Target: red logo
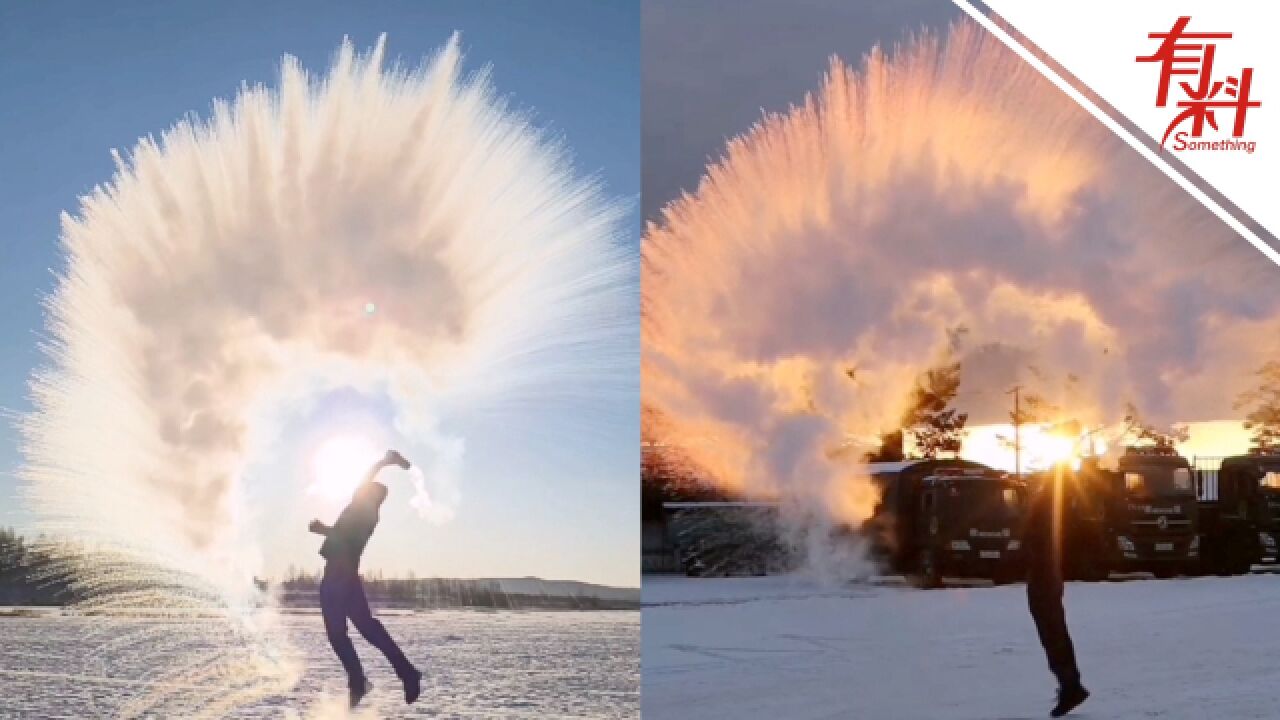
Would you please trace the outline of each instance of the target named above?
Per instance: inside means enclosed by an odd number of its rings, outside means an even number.
[[[1175,105],[1181,110],[1169,124],[1161,141],[1162,148],[1173,133],[1175,150],[1242,150],[1252,154],[1257,142],[1242,140],[1248,108],[1260,107],[1261,102],[1249,98],[1254,68],[1243,68],[1238,75],[1227,76],[1224,80],[1215,80],[1213,74],[1217,40],[1231,38],[1231,32],[1186,32],[1191,16],[1181,16],[1168,32],[1149,33],[1148,37],[1162,41],[1159,47],[1152,55],[1136,57],[1137,62],[1160,62],[1160,78],[1157,93],[1156,107],[1167,107],[1171,86],[1176,76],[1187,76],[1189,80],[1176,82],[1182,97]],[[1206,124],[1215,131],[1220,131],[1216,111],[1227,111],[1234,113],[1231,140],[1200,141]],[[1185,131],[1173,132],[1190,119],[1191,123],[1190,135]]]

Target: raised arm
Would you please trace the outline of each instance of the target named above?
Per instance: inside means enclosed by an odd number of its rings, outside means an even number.
[[[329,534],[332,529],[331,527],[323,523],[317,519],[311,521],[309,527],[309,531],[316,534],[326,536]]]
[[[372,466],[364,478],[361,484],[373,481],[382,469],[389,466],[398,466],[407,470],[411,465],[401,454],[394,450],[388,450],[385,456]]]

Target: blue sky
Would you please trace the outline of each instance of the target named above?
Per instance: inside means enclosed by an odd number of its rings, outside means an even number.
[[[26,412],[27,375],[40,362],[41,296],[53,287],[51,270],[62,267],[58,246],[59,212],[75,210],[78,196],[112,176],[111,148],[128,149],[141,136],[162,131],[186,113],[207,114],[213,97],[231,97],[243,82],[274,84],[282,54],[294,54],[308,69],[322,71],[344,35],[365,49],[386,31],[389,54],[411,64],[438,48],[454,30],[461,31],[468,71],[491,65],[495,88],[567,141],[581,172],[599,175],[610,195],[631,201],[630,241],[638,244],[640,133],[639,3],[543,0],[539,1],[269,2],[178,3],[143,0],[126,3],[34,2],[0,3],[0,211],[0,412]],[[622,584],[638,584],[638,405],[623,402],[614,411],[613,432],[576,464],[585,474],[572,479],[491,485],[489,495],[465,496],[462,514],[453,524],[391,539],[468,548],[442,563],[440,553],[417,562],[371,543],[370,557],[385,570],[451,575],[536,574]],[[31,518],[18,505],[12,473],[20,462],[16,434],[7,422],[0,429],[0,525],[25,526]],[[313,563],[309,539],[302,533],[272,565]],[[511,528],[511,537],[503,540],[503,522]]]

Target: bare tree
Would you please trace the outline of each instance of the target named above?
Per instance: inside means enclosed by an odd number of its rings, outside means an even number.
[[[1259,386],[1240,394],[1234,406],[1236,410],[1248,409],[1243,426],[1252,432],[1252,442],[1255,449],[1274,452],[1280,450],[1280,361],[1271,360],[1254,372],[1260,379]]]
[[[1149,423],[1142,418],[1136,406],[1132,403],[1127,403],[1124,421],[1126,429],[1123,437],[1131,437],[1139,442],[1148,442],[1159,449],[1172,451],[1178,442],[1186,442],[1189,438],[1189,430],[1185,427],[1173,426],[1167,429],[1159,428]]]

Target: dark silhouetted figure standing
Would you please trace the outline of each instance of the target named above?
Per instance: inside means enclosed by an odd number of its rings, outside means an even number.
[[[348,676],[351,706],[355,706],[372,688],[364,674],[359,658],[347,633],[347,619],[351,621],[362,636],[384,654],[403,683],[406,703],[413,703],[420,695],[422,674],[408,660],[379,620],[372,615],[359,574],[360,558],[379,518],[379,509],[388,494],[387,487],[373,480],[382,468],[393,465],[408,469],[409,463],[396,451],[388,451],[387,455],[373,467],[355,492],[351,501],[331,527],[313,519],[310,531],[326,537],[319,552],[327,561],[319,591],[323,618],[328,638]]]
[[[1033,497],[1027,514],[1023,537],[1027,569],[1027,588],[1029,607],[1051,671],[1059,681],[1058,701],[1050,713],[1051,717],[1062,717],[1085,701],[1090,694],[1082,685],[1072,642],[1067,628],[1063,603],[1064,587],[1060,539],[1061,511],[1065,501],[1062,477],[1058,473],[1056,478],[1046,480]]]

